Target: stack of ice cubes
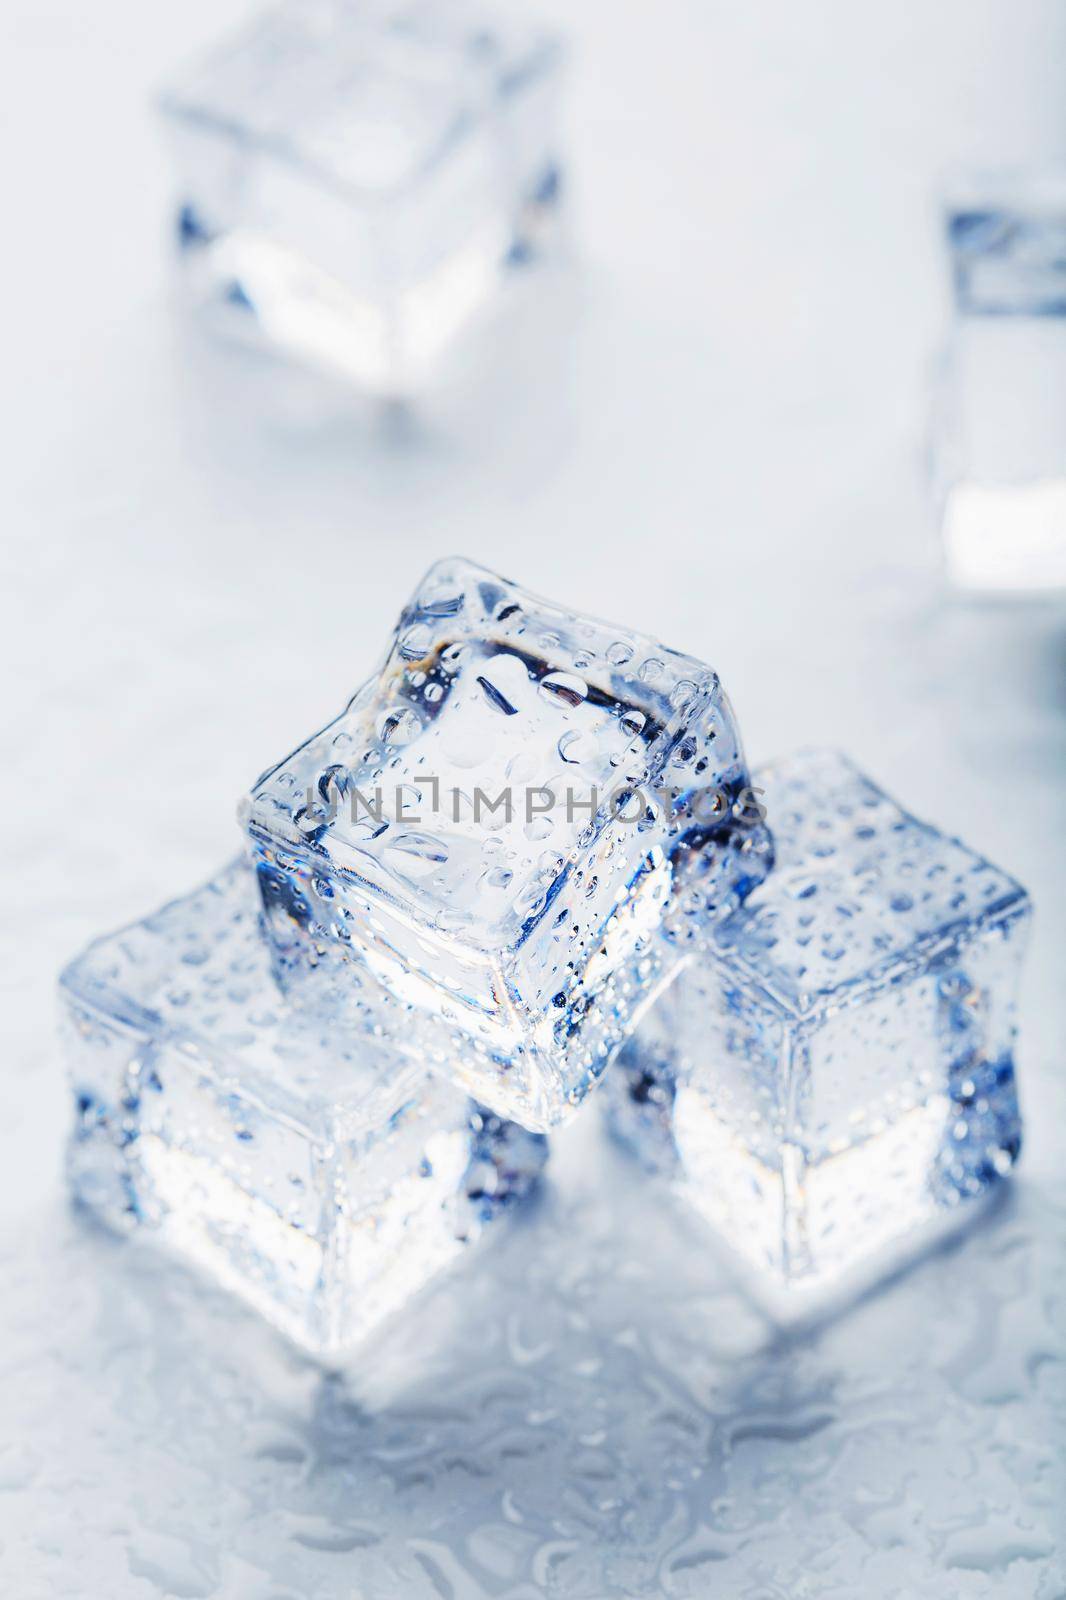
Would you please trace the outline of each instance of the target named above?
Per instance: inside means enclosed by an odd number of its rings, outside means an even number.
[[[247,852],[207,885],[140,924],[93,945],[61,978],[77,1114],[69,1166],[75,1195],[113,1227],[159,1237],[243,1295],[315,1354],[343,1355],[531,1191],[547,1154],[546,1132],[573,1117],[602,1078],[614,1128],[648,1166],[669,1169],[682,1192],[763,1276],[797,1288],[828,1281],[1005,1174],[1020,1147],[1012,1062],[1014,981],[1029,908],[1023,890],[973,853],[911,819],[838,756],[807,754],[750,778],[732,709],[713,670],[636,632],[576,615],[462,559],[432,567],[403,611],[380,665],[337,718],[258,779],[241,810]]]

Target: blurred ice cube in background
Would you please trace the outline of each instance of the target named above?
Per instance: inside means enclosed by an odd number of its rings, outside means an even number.
[[[266,10],[177,79],[162,98],[178,168],[177,236],[193,297],[219,327],[389,397],[408,396],[426,378],[457,335],[535,255],[555,206],[560,182],[554,128],[561,50],[557,37],[509,10],[501,14],[451,0],[292,0]]]
[[[935,452],[947,576],[961,590],[985,594],[1038,594],[1066,590],[1066,169],[971,176],[956,181],[947,192],[944,217],[954,292],[954,318],[941,389]]]

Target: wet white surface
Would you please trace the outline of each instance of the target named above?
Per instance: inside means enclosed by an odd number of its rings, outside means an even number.
[[[944,597],[920,479],[923,380],[944,301],[927,185],[946,162],[1066,152],[1066,18],[1054,4],[767,5],[584,6],[570,94],[576,258],[516,315],[491,368],[435,398],[418,423],[385,429],[333,391],[213,352],[173,309],[165,258],[166,169],[144,114],[145,95],[177,54],[209,38],[236,5],[16,4],[3,15],[6,209],[23,247],[5,255],[3,618],[5,709],[4,1059],[0,1090],[0,1570],[17,1600],[530,1596],[979,1597],[1061,1600],[1066,1492],[1066,1213],[1062,991],[1066,624],[1054,607],[967,608]],[[911,808],[961,835],[1032,888],[1037,908],[1018,1059],[1028,1138],[1017,1184],[980,1227],[819,1331],[774,1341],[693,1229],[602,1147],[595,1115],[562,1138],[540,1210],[445,1282],[348,1371],[323,1378],[250,1316],[180,1272],[89,1231],[66,1213],[58,1171],[68,1111],[53,1036],[55,969],[87,940],[201,881],[233,850],[235,798],[267,759],[328,717],[369,666],[416,575],[445,550],[460,550],[576,607],[635,624],[715,663],[730,688],[754,761],[803,742],[838,742]]]

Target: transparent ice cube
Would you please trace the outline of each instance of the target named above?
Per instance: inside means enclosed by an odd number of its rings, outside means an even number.
[[[557,41],[539,30],[457,0],[290,0],[267,11],[174,84],[163,100],[181,179],[177,235],[194,292],[232,332],[242,329],[316,365],[334,369],[372,389],[395,393],[421,381],[458,330],[497,287],[503,274],[527,258],[558,191],[553,107],[561,59]]]
[[[652,1169],[665,1171],[769,1288],[818,1292],[885,1259],[1009,1171],[1021,1147],[1014,1078],[1015,989],[1031,912],[1021,886],[969,849],[911,817],[839,753],[809,750],[755,772],[775,842],[776,867],[739,912],[715,929],[621,1052],[607,1080],[607,1113],[616,1135]]]
[[[947,200],[946,233],[955,293],[955,314],[943,371],[935,445],[946,564],[950,580],[965,590],[995,594],[1036,593],[1066,589],[1066,171],[975,177],[956,183]]]
[[[296,1013],[272,980],[253,871],[239,860],[209,884],[144,921],[94,944],[61,975],[65,1036],[77,1115],[67,1163],[73,1194],[113,1229],[155,1235],[251,1302],[294,1340],[320,1356],[338,1355],[357,1342],[478,1236],[485,1223],[530,1188],[545,1158],[544,1139],[504,1123],[391,1048],[375,1015],[349,1004],[342,1019],[327,1012]]]
[[[405,609],[380,669],[339,718],[258,781],[245,812],[282,981],[343,988],[366,970],[431,1023],[411,1043],[498,1113],[543,1129],[569,1115],[604,1070],[611,1052],[674,969],[691,931],[728,912],[767,868],[768,836],[751,799],[738,730],[716,676],[707,666],[627,630],[578,617],[471,563],[449,559],[432,568]]]

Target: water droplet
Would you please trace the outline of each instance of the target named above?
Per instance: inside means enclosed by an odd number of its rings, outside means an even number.
[[[515,902],[515,909],[518,915],[524,920],[537,916],[544,910],[546,902],[545,898],[538,890],[528,891]]]
[[[511,780],[518,783],[528,782],[536,775],[538,764],[536,757],[528,751],[521,751],[510,759],[506,768],[506,776]]]
[[[430,617],[448,617],[457,615],[463,608],[465,596],[462,586],[457,579],[440,576],[432,580],[419,595],[418,605],[420,610]]]
[[[676,709],[681,710],[690,706],[697,697],[699,691],[695,683],[687,679],[680,679],[674,686],[670,694],[670,703]]]
[[[399,654],[402,659],[408,661],[416,661],[425,657],[431,647],[432,637],[429,627],[422,622],[408,629],[399,641]]]
[[[596,740],[588,733],[572,728],[562,735],[557,746],[559,756],[568,764],[579,764],[593,760],[597,754],[599,748]]]
[[[422,820],[411,815],[419,811],[423,803],[423,790],[412,784],[398,784],[393,795],[394,820],[398,822]]]
[[[401,746],[411,743],[422,731],[422,723],[416,714],[408,708],[391,711],[384,717],[379,729],[379,736],[383,742],[395,746]]]
[[[384,846],[384,855],[392,870],[408,881],[423,882],[436,873],[448,857],[447,847],[439,840],[428,834],[408,830],[390,835]]]
[[[623,641],[616,641],[607,649],[607,658],[613,665],[624,666],[631,660],[634,653],[632,647]]]
[[[388,846],[390,850],[421,859],[436,865],[442,864],[448,860],[448,848],[443,842],[431,834],[412,831],[405,831],[395,835]]]
[[[350,825],[345,832],[345,838],[355,844],[374,841],[385,833],[389,826],[388,820],[379,820],[369,815],[364,815]]]
[[[620,720],[620,726],[623,732],[629,737],[634,737],[640,734],[646,723],[646,715],[635,708],[628,708],[622,714]]]
[[[303,806],[298,808],[294,814],[293,820],[297,829],[305,838],[314,839],[324,832],[328,824],[328,813],[325,805],[315,805],[311,807]]]
[[[485,675],[479,675],[476,680],[487,701],[494,709],[507,716],[513,716],[517,714],[517,709],[503,693]]]
[[[641,664],[638,675],[643,682],[654,683],[660,679],[665,669],[663,661],[659,658],[649,657]]]
[[[350,785],[350,775],[347,768],[342,765],[334,764],[324,769],[320,774],[317,781],[318,793],[328,807],[346,794]]]
[[[546,675],[539,684],[539,691],[542,698],[550,704],[560,708],[572,708],[580,705],[586,700],[588,693],[588,686],[586,682],[575,675],[564,672],[553,672]]]
[[[487,887],[494,889],[504,889],[508,887],[514,877],[511,869],[501,866],[494,866],[487,870],[482,876]]]

